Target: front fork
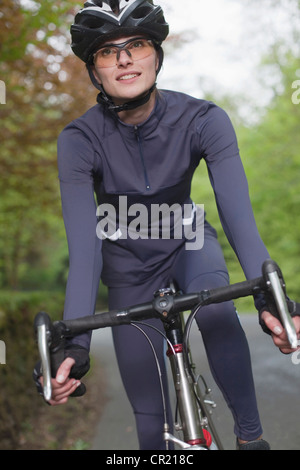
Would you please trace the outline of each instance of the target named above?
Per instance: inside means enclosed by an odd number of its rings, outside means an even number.
[[[201,419],[194,390],[194,384],[193,379],[188,369],[184,350],[183,349],[183,337],[181,324],[181,320],[177,318],[170,328],[170,324],[166,326],[166,334],[171,344],[167,352],[170,361],[173,378],[175,386],[179,414],[181,419],[181,431],[183,432],[184,448],[195,446],[204,450],[207,445],[207,441],[201,425]]]

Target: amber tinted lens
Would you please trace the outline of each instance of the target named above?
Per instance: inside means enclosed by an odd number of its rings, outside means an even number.
[[[99,67],[111,67],[116,65],[120,57],[121,52],[123,51],[134,61],[140,60],[148,56],[152,53],[153,49],[153,45],[150,40],[142,39],[134,39],[122,44],[118,45],[109,44],[99,49],[94,55],[94,64]]]

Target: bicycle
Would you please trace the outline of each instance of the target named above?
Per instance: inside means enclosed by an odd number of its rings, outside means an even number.
[[[40,311],[36,316],[34,325],[43,372],[44,380],[44,397],[47,402],[51,399],[51,376],[56,377],[56,372],[63,359],[64,344],[65,340],[90,330],[127,324],[135,325],[149,339],[146,333],[141,327],[146,319],[153,318],[158,318],[164,323],[165,335],[158,329],[158,333],[164,335],[168,344],[167,355],[170,361],[174,386],[177,399],[177,407],[175,423],[175,429],[182,431],[182,438],[178,438],[170,432],[170,427],[165,416],[163,435],[168,451],[170,443],[184,450],[222,450],[223,446],[213,421],[210,407],[215,407],[215,402],[209,398],[210,390],[207,386],[205,380],[200,376],[205,387],[204,394],[196,377],[189,344],[189,334],[193,320],[201,307],[213,303],[217,303],[261,293],[270,294],[276,306],[279,317],[286,331],[291,347],[296,348],[298,343],[296,331],[287,307],[285,283],[280,269],[274,261],[266,260],[262,267],[262,276],[252,280],[242,282],[211,290],[205,290],[198,293],[184,294],[176,291],[173,287],[163,288],[155,293],[152,302],[132,306],[123,310],[114,310],[72,320],[52,322],[48,314]],[[85,394],[85,387],[82,383],[73,396]],[[190,311],[187,321],[182,325],[182,313]],[[165,409],[164,393],[161,380],[161,394]],[[180,418],[177,422],[177,413]]]

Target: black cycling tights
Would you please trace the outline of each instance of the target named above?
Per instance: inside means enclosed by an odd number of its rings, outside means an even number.
[[[227,302],[204,307],[200,310],[196,319],[205,347],[211,371],[232,413],[235,425],[234,432],[240,439],[249,440],[258,438],[262,432],[256,401],[248,343],[232,302]],[[113,327],[113,336],[116,353],[123,382],[135,415],[140,449],[163,450],[165,446],[162,440],[163,426],[163,410],[157,370],[152,351],[143,334],[132,326]],[[145,284],[132,287],[109,288],[109,307],[115,309],[152,300],[154,291],[162,287],[166,287],[172,277],[184,292],[195,292],[228,284],[228,276],[222,252],[215,237],[209,235],[205,240],[204,248],[199,251],[188,251],[183,248],[174,261],[172,272],[159,274]],[[160,366],[162,371],[165,390],[167,389],[165,369],[165,352],[163,338],[150,328],[144,327],[154,344],[159,357]],[[152,320],[150,323],[163,330],[160,320]]]

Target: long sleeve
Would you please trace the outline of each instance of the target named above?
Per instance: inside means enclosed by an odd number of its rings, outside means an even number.
[[[69,272],[66,291],[64,314],[64,319],[72,319],[82,316],[94,314],[96,300],[102,268],[101,240],[96,236],[96,205],[94,196],[93,177],[93,152],[92,147],[84,136],[74,129],[69,129],[61,134],[58,141],[58,163],[63,215],[69,250]],[[72,341],[89,349],[90,335],[80,335]]]
[[[225,112],[219,108],[214,108],[211,113],[202,132],[202,140],[205,151],[204,157],[207,164],[210,180],[214,191],[220,219],[225,233],[238,258],[246,277],[250,279],[261,275],[262,262],[270,256],[259,234],[253,213],[249,195],[247,180],[240,157],[235,133],[230,120]]]

